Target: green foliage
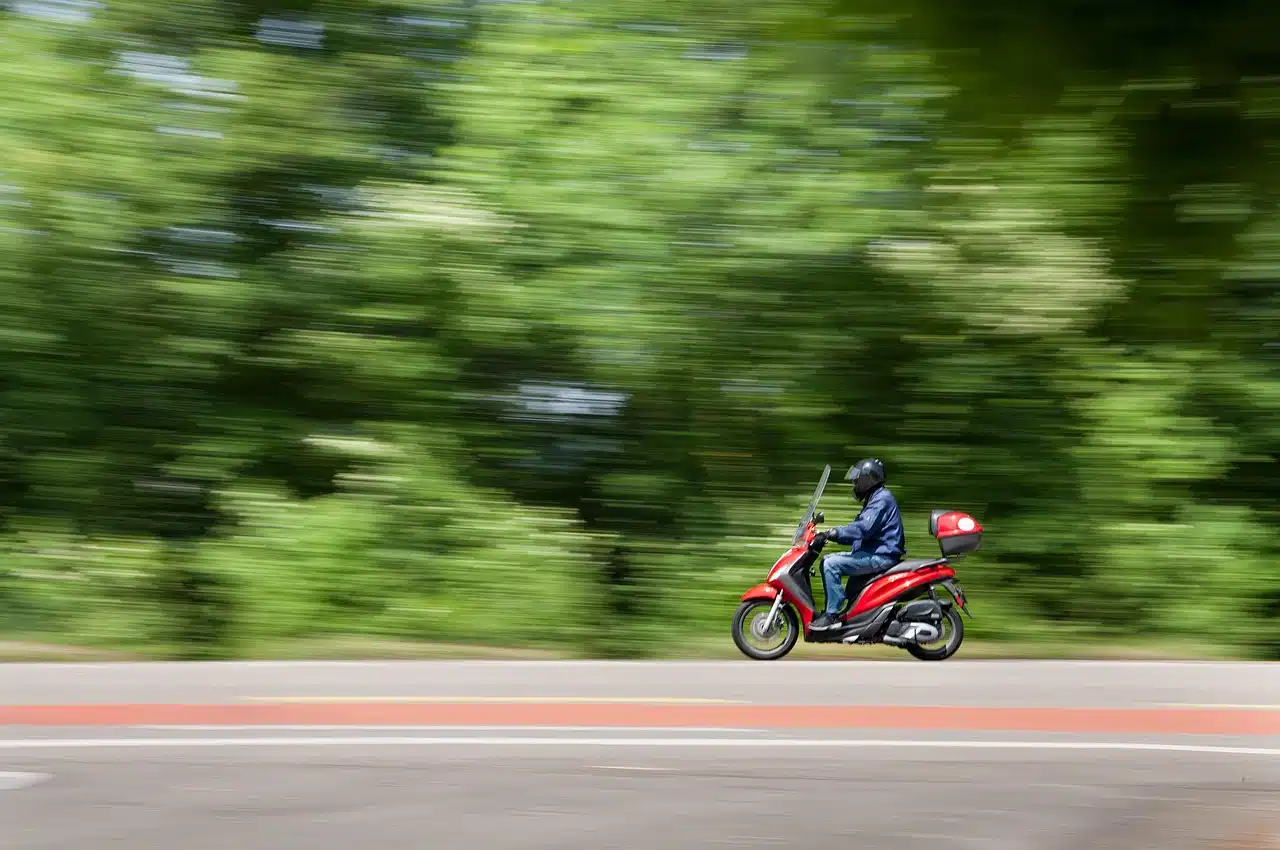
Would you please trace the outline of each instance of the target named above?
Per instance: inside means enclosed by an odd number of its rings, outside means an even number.
[[[996,6],[982,21],[955,4],[639,2],[450,3],[442,0],[233,5],[135,0],[95,7],[27,2],[0,18],[0,519],[0,631],[195,658],[254,653],[267,645],[337,636],[538,646],[604,656],[666,652],[691,633],[723,636],[731,608],[785,546],[818,469],[874,453],[887,461],[914,555],[931,552],[924,521],[934,506],[972,509],[989,529],[987,548],[963,567],[983,638],[1201,642],[1227,652],[1280,657],[1280,581],[1273,574],[1280,509],[1280,215],[1276,211],[1280,71],[1223,34],[1273,33],[1277,15],[1264,5],[1178,11],[1192,25],[1155,36],[1138,17],[1071,2]],[[825,508],[832,521],[852,518],[846,488],[832,486]],[[1116,45],[1163,44],[1132,57]]]

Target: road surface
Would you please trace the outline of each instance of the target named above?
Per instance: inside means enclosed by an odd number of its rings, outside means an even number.
[[[866,848],[1216,848],[1222,850],[1280,848],[1280,665],[1184,663],[950,661],[942,664],[830,662],[728,663],[466,662],[0,665],[0,848],[96,848],[114,843],[135,848],[497,848],[782,847],[835,843]]]

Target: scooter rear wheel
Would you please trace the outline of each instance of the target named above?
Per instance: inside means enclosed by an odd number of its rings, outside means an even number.
[[[790,605],[783,603],[779,609],[775,623],[772,628],[761,632],[757,630],[757,624],[766,618],[773,604],[773,599],[751,599],[740,604],[733,618],[732,633],[735,644],[744,655],[754,660],[774,660],[782,658],[794,648],[800,636],[801,626],[798,615]]]
[[[964,634],[963,621],[959,612],[953,607],[947,607],[944,616],[944,624],[951,628],[944,640],[934,644],[924,645],[910,645],[906,647],[907,651],[917,659],[929,661],[940,661],[951,657],[959,648],[963,640]]]

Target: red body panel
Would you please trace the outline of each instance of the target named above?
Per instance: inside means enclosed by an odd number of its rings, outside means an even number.
[[[768,573],[768,580],[773,581],[793,565],[804,553],[807,547],[807,543],[802,542],[788,550],[785,554],[778,559]]]
[[[857,601],[845,618],[848,619],[892,601],[897,597],[908,591],[933,582],[955,577],[955,571],[947,565],[937,565],[919,569],[909,573],[901,573],[884,576],[871,582],[860,595]]]
[[[771,600],[775,598],[780,590],[767,582],[756,585],[741,596],[741,601],[746,601],[752,599],[767,599]]]
[[[761,591],[756,598],[774,598],[778,593],[782,593],[785,602],[789,603],[800,616],[802,632],[806,632],[816,613],[804,602],[790,593],[777,581],[778,577],[787,571],[807,550],[817,532],[816,528],[811,522],[806,529],[800,542],[793,546],[777,560],[769,572],[768,581],[748,593],[754,593]],[[768,588],[767,592],[761,589]]]

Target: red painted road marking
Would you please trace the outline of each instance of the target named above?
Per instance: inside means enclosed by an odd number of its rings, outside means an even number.
[[[1259,710],[1153,708],[1147,709],[984,707],[723,705],[582,703],[538,704],[518,703],[424,704],[339,702],[200,705],[139,704],[25,705],[0,706],[0,726],[249,726],[258,725],[395,726],[565,726],[698,728],[810,728],[1120,734],[1188,734],[1280,736],[1280,712]]]

